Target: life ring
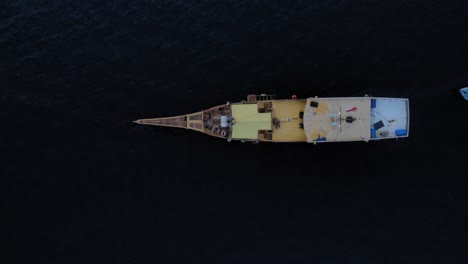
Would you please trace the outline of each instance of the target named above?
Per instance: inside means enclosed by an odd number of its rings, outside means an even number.
[[[227,134],[227,132],[224,128],[223,131],[222,129],[220,133],[221,135],[221,136],[225,137]]]
[[[216,134],[219,133],[219,128],[216,126],[215,125],[212,129],[212,132]]]

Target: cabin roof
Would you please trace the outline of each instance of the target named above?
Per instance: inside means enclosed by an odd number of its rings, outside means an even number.
[[[308,142],[325,141],[345,141],[364,140],[370,138],[371,108],[371,100],[367,97],[363,97],[357,98],[350,97],[346,98],[308,98],[304,111],[304,128]],[[348,117],[349,121],[346,121]]]
[[[258,130],[272,130],[272,117],[270,112],[266,113],[259,113],[257,104],[232,104],[231,107],[232,112],[232,116],[235,120],[235,124],[232,126],[232,139],[244,139],[253,140],[258,139]]]

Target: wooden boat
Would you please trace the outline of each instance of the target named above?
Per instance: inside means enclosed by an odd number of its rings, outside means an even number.
[[[327,142],[363,141],[409,137],[409,100],[404,98],[365,97],[339,97],[323,98],[313,97],[305,99],[298,99],[294,96],[290,99],[275,99],[275,95],[248,95],[246,100],[239,102],[219,105],[194,113],[170,117],[141,119],[133,121],[138,124],[184,128],[197,131],[214,137],[245,142],[306,142],[310,143]]]

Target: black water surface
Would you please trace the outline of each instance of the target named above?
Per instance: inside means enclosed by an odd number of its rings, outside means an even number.
[[[467,143],[466,139],[468,105],[455,90],[468,85],[467,1],[394,0],[390,1],[247,1],[243,0],[199,1],[168,0],[152,1],[59,1],[5,0],[0,3],[0,132],[3,218],[8,254],[17,263],[204,263],[208,261],[219,263],[466,263],[468,259],[466,248],[468,195]],[[278,98],[320,96],[382,96],[411,98],[411,131],[408,139],[367,143],[309,144],[245,144],[225,141],[184,130],[138,126],[130,121],[138,118],[182,114],[231,101],[240,101],[249,93],[276,94]]]

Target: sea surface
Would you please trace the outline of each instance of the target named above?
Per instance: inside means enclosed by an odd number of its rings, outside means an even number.
[[[467,263],[468,178],[467,155],[468,105],[456,91],[468,85],[468,1],[397,0],[363,1],[326,0],[321,1],[233,0],[208,1],[166,0],[63,1],[3,0],[0,4],[0,99],[1,197],[7,255],[15,263],[253,263]],[[243,100],[250,93],[274,94],[279,98],[324,96],[373,96],[409,98],[411,111],[410,137],[403,139],[364,143],[296,144],[251,144],[226,141],[189,131],[159,127],[138,126],[131,121],[140,118],[185,114],[223,103]]]

